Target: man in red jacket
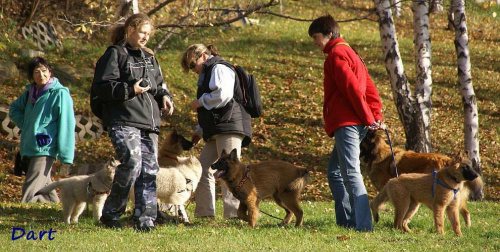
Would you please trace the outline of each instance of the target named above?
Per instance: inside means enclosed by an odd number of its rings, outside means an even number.
[[[367,69],[359,55],[340,37],[339,26],[331,15],[327,15],[315,19],[310,26],[308,31],[314,42],[326,55],[324,66],[324,100],[323,113],[325,124],[325,129],[329,137],[335,137],[335,144],[327,168],[327,173],[329,184],[335,202],[336,224],[342,226],[360,231],[372,231],[373,229],[368,197],[361,172],[359,159],[360,151],[359,145],[368,130],[376,130],[380,128],[382,118],[381,109],[382,105],[376,88],[370,77]]]

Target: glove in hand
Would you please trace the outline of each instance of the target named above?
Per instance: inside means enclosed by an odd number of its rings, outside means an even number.
[[[36,134],[36,140],[39,147],[42,147],[47,145],[51,143],[52,139],[50,135],[43,133],[40,133]]]

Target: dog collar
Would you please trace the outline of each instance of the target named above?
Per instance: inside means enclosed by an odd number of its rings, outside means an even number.
[[[432,196],[434,199],[435,185],[436,184],[440,185],[448,189],[453,191],[454,193],[454,197],[453,199],[454,201],[459,190],[448,186],[446,185],[436,178],[437,171],[433,171],[433,177],[432,192]]]
[[[92,188],[92,183],[90,182],[88,182],[87,189],[87,195],[92,197],[96,195],[105,194],[109,195],[110,191],[111,190],[103,191],[98,191]]]
[[[239,183],[234,190],[233,196],[234,195],[237,199],[237,196],[236,196],[239,192],[247,179],[250,178],[249,169],[249,168],[247,165],[245,168],[245,172],[243,177],[242,179]]]
[[[178,161],[177,157],[169,155],[170,154],[165,154],[165,158],[166,157],[175,161],[178,162]]]

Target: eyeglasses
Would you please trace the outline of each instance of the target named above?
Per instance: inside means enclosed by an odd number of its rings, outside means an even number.
[[[201,58],[201,54],[200,56],[196,57],[195,61],[191,62],[189,65],[189,69],[193,71],[194,71],[194,70],[196,66],[196,62]]]
[[[196,66],[195,62],[191,62],[189,66],[189,69],[193,71],[194,70]]]

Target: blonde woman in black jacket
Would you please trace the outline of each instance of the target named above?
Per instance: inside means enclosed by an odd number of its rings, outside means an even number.
[[[121,163],[117,168],[110,194],[105,203],[102,214],[101,221],[107,228],[122,228],[118,220],[125,210],[130,189],[134,185],[135,191],[134,228],[139,231],[149,231],[153,228],[157,213],[156,178],[159,167],[157,159],[158,153],[158,134],[161,123],[160,110],[167,115],[172,115],[174,107],[171,95],[166,87],[159,64],[151,51],[145,47],[154,29],[152,21],[146,14],[134,14],[127,19],[124,25],[115,27],[111,32],[111,36],[114,46],[109,47],[99,60],[95,71],[92,91],[104,101],[102,120],[107,129],[118,158]]]

